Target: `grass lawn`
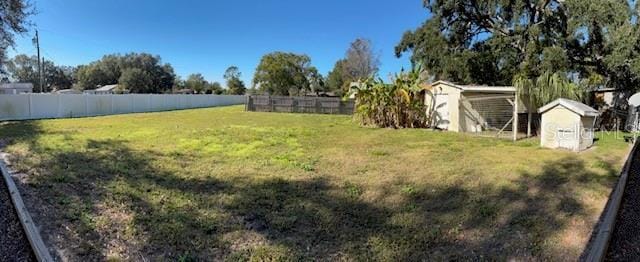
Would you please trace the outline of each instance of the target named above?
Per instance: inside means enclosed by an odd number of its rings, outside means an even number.
[[[244,112],[241,106],[231,107],[74,119],[16,122],[0,124],[0,135],[13,159],[13,168],[23,174],[18,180],[47,242],[60,250],[59,255],[76,260],[219,260],[382,260],[449,260],[471,257],[486,259],[576,259],[580,254],[600,214],[620,170],[629,146],[619,136],[600,134],[595,148],[579,154],[539,148],[537,139],[513,142],[446,132],[361,128],[348,116],[312,115]]]

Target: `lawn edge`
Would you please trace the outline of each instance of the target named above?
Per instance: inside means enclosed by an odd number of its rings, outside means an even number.
[[[586,252],[586,256],[583,261],[603,261],[606,255],[615,225],[615,223],[619,210],[628,179],[631,162],[639,147],[640,144],[637,140],[627,153],[625,163],[622,169],[620,177],[610,196],[608,201],[603,210],[601,223],[596,227],[597,231],[594,231],[595,235],[592,243]]]
[[[5,159],[0,158],[0,172],[2,175],[9,191],[9,194],[19,218],[21,224],[31,246],[32,250],[38,261],[47,261],[45,262],[54,261],[44,242],[37,227],[24,203],[21,195],[15,183],[12,178],[4,160]]]

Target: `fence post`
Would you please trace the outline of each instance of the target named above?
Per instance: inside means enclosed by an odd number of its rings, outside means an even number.
[[[85,116],[90,116],[89,113],[88,106],[89,108],[88,103],[88,96],[87,94],[83,94],[84,98],[85,110]]]
[[[297,102],[296,97],[291,97],[292,101],[291,106],[291,110],[289,110],[293,113],[297,112]]]
[[[268,103],[271,107],[271,108],[270,112],[274,112],[275,110],[271,96],[269,94],[268,99]]]
[[[57,111],[56,118],[60,118],[63,117],[61,108],[61,96],[59,95],[55,96],[57,97]]]
[[[28,101],[29,105],[28,110],[28,119],[32,119],[33,118],[32,113],[31,106],[32,108],[32,95],[30,92],[28,95]]]
[[[315,112],[316,114],[320,114],[321,112],[321,105],[319,100],[316,96],[314,99],[315,108]]]

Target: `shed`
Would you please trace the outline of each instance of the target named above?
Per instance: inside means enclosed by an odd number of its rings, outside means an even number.
[[[510,86],[460,85],[445,81],[438,81],[426,87],[425,103],[427,107],[427,114],[432,116],[433,125],[441,129],[456,132],[464,132],[515,135],[518,131],[518,114],[526,113],[526,106],[516,98],[516,87]]]
[[[549,148],[562,148],[574,151],[581,151],[587,149],[593,145],[594,137],[594,126],[596,119],[599,114],[597,110],[582,103],[568,99],[560,98],[540,108],[539,112],[542,118],[541,123],[541,146]]]

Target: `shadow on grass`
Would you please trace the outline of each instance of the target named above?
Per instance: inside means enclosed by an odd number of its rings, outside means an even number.
[[[341,184],[321,177],[296,179],[254,178],[249,174],[240,178],[231,178],[166,168],[160,163],[168,158],[187,166],[192,160],[186,155],[180,160],[160,152],[134,150],[123,140],[90,140],[77,149],[60,152],[45,151],[33,144],[31,157],[41,157],[40,170],[47,170],[31,176],[26,186],[50,206],[40,212],[51,212],[47,226],[63,236],[55,244],[64,250],[63,255],[82,260],[104,260],[111,256],[134,260],[144,257],[154,259],[188,259],[211,260],[225,257],[232,260],[303,259],[423,260],[480,257],[484,259],[531,258],[575,258],[579,250],[563,249],[564,243],[555,242],[558,233],[570,227],[575,219],[589,220],[590,214],[577,192],[580,187],[594,184],[610,186],[613,179],[603,179],[587,170],[583,161],[575,157],[568,157],[547,163],[539,174],[523,173],[518,180],[503,186],[470,183],[475,174],[467,174],[468,181],[438,187],[426,185],[400,193],[402,200],[393,205],[363,200],[358,185]],[[28,136],[19,137],[22,141],[33,139]]]

